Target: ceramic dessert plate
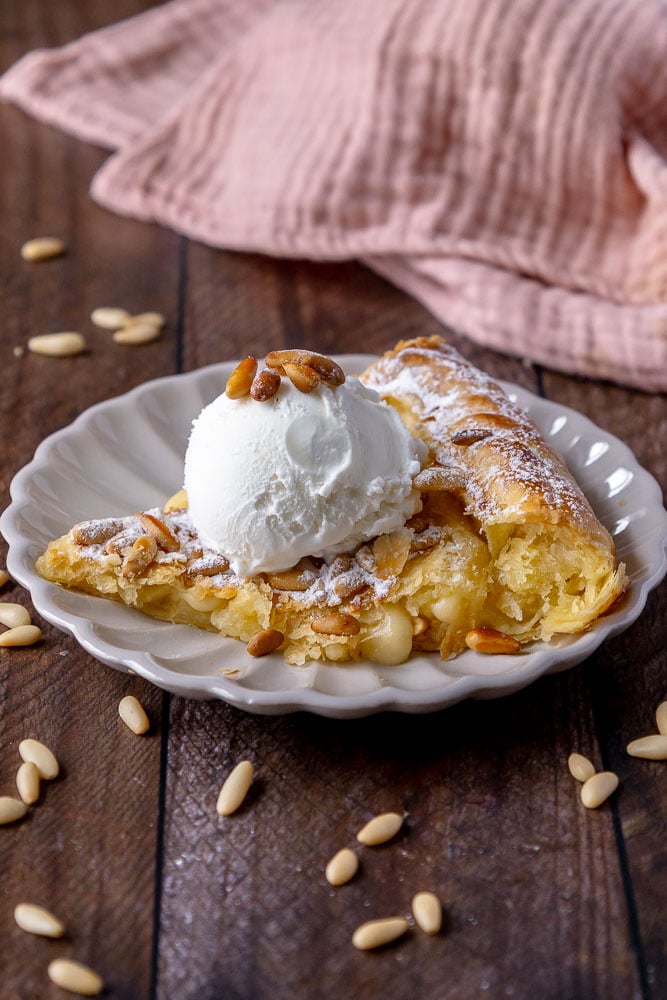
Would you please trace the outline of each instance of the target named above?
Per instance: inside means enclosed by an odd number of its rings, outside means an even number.
[[[467,697],[494,697],[512,693],[545,674],[569,668],[585,659],[606,639],[630,625],[641,613],[649,592],[667,572],[667,518],[659,487],[623,443],[578,413],[511,384],[501,383],[512,399],[528,411],[552,446],[562,454],[599,518],[614,537],[620,561],[625,561],[631,582],[629,594],[585,634],[527,646],[517,655],[490,656],[468,651],[444,663],[436,653],[415,655],[401,666],[388,667],[366,662],[343,665],[315,663],[301,667],[288,666],[279,655],[252,659],[241,642],[187,626],[163,623],[121,604],[59,588],[37,575],[34,562],[52,538],[62,535],[78,520],[122,515],[160,505],[182,486],[183,459],[192,419],[223,390],[235,361],[145,383],[127,394],[96,405],[40,444],[32,461],[16,475],[11,485],[11,503],[0,519],[0,528],[9,545],[7,567],[12,576],[29,590],[34,607],[44,618],[72,634],[91,655],[117,669],[135,672],[160,687],[185,697],[220,698],[250,712],[273,714],[302,710],[339,718],[356,717],[384,710],[423,712],[437,710]],[[336,357],[348,374],[359,373],[374,359],[366,354]]]

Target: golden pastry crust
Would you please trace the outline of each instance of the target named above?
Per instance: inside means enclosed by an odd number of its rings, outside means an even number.
[[[363,373],[362,380],[396,408],[409,429],[428,444],[430,458],[414,483],[422,492],[423,510],[398,531],[378,537],[330,563],[308,558],[289,571],[240,580],[219,555],[204,548],[190,521],[184,499],[136,516],[92,521],[51,543],[36,565],[43,576],[65,586],[121,601],[158,618],[211,629],[247,642],[259,631],[276,628],[285,635],[281,650],[290,664],[322,659],[338,662],[364,658],[387,664],[403,662],[412,650],[438,651],[444,659],[466,648],[466,634],[479,627],[496,629],[522,643],[586,629],[624,591],[625,569],[616,564],[612,540],[595,516],[561,459],[551,450],[531,420],[508,400],[500,387],[436,337],[400,343]]]

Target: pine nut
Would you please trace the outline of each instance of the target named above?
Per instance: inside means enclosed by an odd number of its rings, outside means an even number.
[[[123,557],[121,573],[124,577],[135,578],[143,573],[156,557],[158,549],[156,539],[151,535],[142,535],[122,551]]]
[[[345,884],[353,878],[357,871],[359,866],[359,861],[357,855],[349,848],[343,848],[336,853],[327,864],[325,871],[325,876],[327,880],[331,885],[338,886]]]
[[[4,625],[9,628],[14,628],[25,625],[31,624],[31,619],[28,611],[23,605],[12,603],[0,603],[0,624]]]
[[[166,318],[160,312],[150,311],[130,316],[124,325],[128,327],[141,323],[145,323],[162,328],[166,322]]]
[[[186,489],[181,489],[171,496],[167,501],[164,507],[164,512],[168,513],[174,510],[188,509],[188,499]]]
[[[180,550],[180,542],[168,526],[162,520],[148,513],[139,513],[138,519],[148,535],[151,535],[156,541],[161,550],[167,552],[172,552]]]
[[[35,739],[30,738],[22,740],[19,746],[19,753],[23,761],[33,763],[37,768],[42,779],[49,780],[55,779],[58,775],[60,770],[58,762],[54,754],[46,745]]]
[[[278,392],[281,382],[281,376],[275,372],[264,369],[255,376],[250,387],[250,394],[253,399],[257,401],[265,401],[273,397]]]
[[[253,764],[249,761],[243,761],[236,765],[223,784],[218,797],[216,809],[221,816],[228,816],[235,812],[242,804],[246,796],[253,778]]]
[[[581,788],[581,801],[585,807],[591,809],[599,807],[617,789],[619,782],[619,778],[615,773],[606,771],[596,773],[585,782]]]
[[[656,719],[658,730],[661,735],[667,735],[667,700],[659,705],[656,711]]]
[[[53,258],[63,254],[66,248],[64,243],[60,238],[54,237],[38,237],[29,240],[24,243],[21,248],[21,256],[26,261],[33,262],[37,262]]]
[[[0,825],[4,825],[12,823],[24,817],[28,811],[28,807],[25,802],[10,796],[0,796]]]
[[[413,898],[412,903],[412,912],[416,923],[426,934],[435,935],[440,931],[442,924],[442,907],[439,898],[431,892],[427,891],[417,893]]]
[[[136,322],[125,326],[113,333],[113,339],[116,343],[135,346],[149,343],[159,338],[161,333],[161,327],[155,324],[146,322]]]
[[[294,569],[267,574],[267,581],[274,590],[283,591],[305,592],[311,585],[314,578],[312,574],[304,573],[302,570]]]
[[[238,399],[249,395],[253,381],[257,372],[258,363],[255,357],[249,356],[240,361],[227,380],[225,391],[226,395],[231,399]]]
[[[0,587],[4,586],[9,580],[9,574],[4,570],[0,570]]]
[[[590,760],[584,756],[578,753],[572,753],[568,758],[568,767],[571,774],[576,780],[584,783],[595,774],[595,770],[594,766]]]
[[[284,640],[284,634],[280,631],[276,629],[269,629],[256,632],[249,641],[246,648],[248,653],[255,657],[260,657],[271,653],[277,650]]]
[[[48,976],[55,985],[70,992],[86,996],[97,996],[104,988],[104,980],[90,968],[74,960],[65,958],[59,958],[51,961],[48,967]]]
[[[401,937],[409,929],[408,921],[402,917],[392,917],[369,921],[359,926],[353,934],[352,943],[358,950],[368,950],[383,946]]]
[[[31,352],[45,356],[58,357],[65,357],[77,355],[86,350],[86,340],[80,333],[67,331],[39,335],[31,337],[28,342],[28,347]]]
[[[500,631],[491,628],[481,627],[469,631],[465,637],[466,644],[471,650],[490,655],[512,654],[518,652],[520,644],[515,638]]]
[[[17,772],[16,779],[17,790],[23,802],[29,805],[33,805],[39,800],[40,790],[40,774],[38,769],[34,763],[30,761],[26,761],[21,764]]]
[[[357,840],[361,843],[368,846],[374,846],[382,844],[393,838],[399,832],[404,820],[404,815],[390,812],[376,816],[367,823],[357,834]]]
[[[91,320],[94,325],[101,329],[113,331],[117,330],[125,326],[131,318],[130,312],[122,308],[112,307],[98,307],[91,313]]]
[[[122,720],[132,732],[138,735],[142,735],[148,731],[150,727],[150,723],[147,715],[142,705],[136,697],[129,695],[121,699],[118,708],[119,714]]]
[[[14,918],[19,927],[28,933],[51,938],[61,938],[65,932],[64,924],[51,912],[40,906],[28,903],[20,903],[15,907]]]
[[[286,370],[285,366],[291,364],[309,367],[319,374],[322,380],[334,388],[345,381],[345,375],[341,367],[328,356],[305,350],[292,349],[288,350],[268,352],[265,361],[268,368],[281,371]]]
[[[15,647],[32,645],[41,639],[42,633],[40,627],[33,625],[22,625],[10,629],[0,635],[0,646],[7,647]]]
[[[630,742],[627,747],[627,751],[630,756],[646,759],[657,760],[663,760],[667,759],[667,735],[661,734],[656,734],[643,737]]]
[[[285,374],[292,382],[295,387],[300,391],[307,394],[313,391],[321,381],[321,377],[319,373],[309,366],[305,365],[290,363],[285,363],[284,368]]]
[[[350,614],[342,613],[335,613],[321,616],[312,620],[311,625],[312,631],[319,634],[340,635],[352,636],[357,635],[360,631],[360,624],[358,620]]]

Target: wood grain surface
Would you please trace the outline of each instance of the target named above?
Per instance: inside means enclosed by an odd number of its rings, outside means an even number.
[[[627,741],[654,728],[653,710],[667,695],[667,588],[663,582],[634,626],[603,645],[586,663],[501,700],[469,702],[427,716],[384,715],[344,722],[300,714],[278,717],[251,716],[221,702],[197,702],[175,697],[97,663],[70,637],[43,622],[44,640],[34,647],[0,651],[0,792],[13,795],[20,739],[41,738],[57,752],[63,769],[25,821],[0,830],[1,1000],[64,997],[45,977],[50,959],[70,954],[100,971],[114,1000],[312,1000],[323,997],[554,1000],[656,1000],[667,995],[667,764],[629,758]],[[358,264],[316,264],[215,251],[164,230],[114,217],[91,202],[87,186],[106,155],[1,106],[0,409],[3,431],[0,506],[8,504],[9,483],[47,434],[66,425],[86,407],[154,377],[295,344],[335,353],[384,350],[402,337],[443,331],[439,324],[413,301]],[[667,409],[665,398],[563,376],[481,348],[450,330],[449,337],[471,360],[496,375],[575,408],[624,440],[664,488],[667,484]],[[26,0],[0,8],[0,71],[33,47],[57,45],[151,5],[140,0],[74,0],[57,4]],[[350,943],[355,926],[372,917],[407,913],[415,891],[436,891],[445,908],[445,927],[435,938],[412,928],[404,940],[377,953],[358,953]],[[389,809],[408,813],[401,834],[387,846],[359,849],[361,869],[351,884],[333,890],[323,877],[326,863],[374,813]],[[161,339],[143,348],[122,348],[88,321],[92,308],[104,304],[164,312],[169,321]],[[620,791],[598,811],[585,811],[565,762],[574,749],[620,774]],[[257,777],[239,814],[222,820],[214,809],[220,783],[242,757],[253,760]],[[18,351],[32,334],[62,329],[84,331],[90,351],[58,361]],[[68,926],[62,942],[28,936],[13,921],[13,908],[23,900],[49,906]],[[18,254],[24,239],[43,234],[63,236],[67,256],[30,266]],[[118,719],[117,704],[126,692],[138,695],[151,717],[151,732],[138,739]],[[30,606],[29,594],[10,581],[0,596]]]

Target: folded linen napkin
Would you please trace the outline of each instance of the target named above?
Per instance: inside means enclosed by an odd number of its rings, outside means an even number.
[[[116,212],[160,222],[214,246],[315,259],[359,258],[419,299],[440,319],[488,346],[533,359],[550,367],[652,390],[667,391],[667,5],[665,0],[306,0],[174,0],[59,49],[28,54],[0,80],[0,96],[83,139],[116,149],[92,181],[93,198]]]

